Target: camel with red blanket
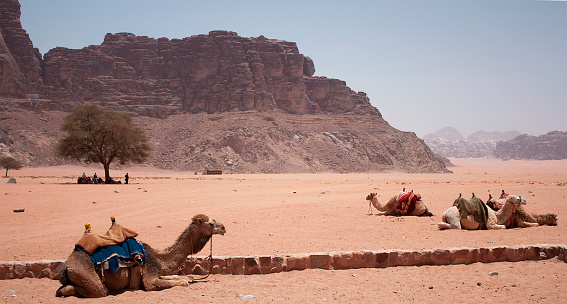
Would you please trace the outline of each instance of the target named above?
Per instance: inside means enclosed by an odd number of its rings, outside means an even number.
[[[394,215],[399,216],[403,215],[416,216],[434,216],[428,209],[425,203],[421,200],[421,196],[411,191],[405,191],[405,187],[399,194],[391,197],[387,202],[383,204],[378,201],[377,193],[370,193],[366,198],[369,202],[369,214],[372,214],[372,205],[380,212],[376,215]]]

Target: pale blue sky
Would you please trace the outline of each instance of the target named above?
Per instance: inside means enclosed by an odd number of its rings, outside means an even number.
[[[186,0],[20,0],[22,8],[22,25],[42,54],[55,47],[80,48],[101,43],[106,33],[130,32],[140,36],[178,38],[208,33],[213,30],[233,31],[244,37],[264,37],[296,42],[301,53],[312,58],[316,69],[315,75],[344,80],[352,90],[366,92],[372,104],[380,110],[385,120],[397,129],[414,132],[420,137],[448,126],[454,127],[465,137],[478,130],[491,131],[519,131],[538,136],[553,130],[567,131],[567,1],[483,0],[344,0],[245,0],[241,1],[215,0],[190,1]]]

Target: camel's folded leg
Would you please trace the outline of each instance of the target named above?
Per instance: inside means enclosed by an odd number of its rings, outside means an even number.
[[[439,230],[440,229],[461,229],[461,225],[460,216],[459,212],[457,208],[453,206],[448,209],[444,212],[442,216],[442,220],[443,222],[438,223]]]
[[[438,224],[438,228],[441,229],[461,229],[461,226],[459,225],[451,224],[443,222],[439,222]]]
[[[92,291],[94,290],[90,290],[82,287],[70,285],[65,285],[67,286],[63,286],[56,291],[56,296],[58,297],[62,297],[73,296],[80,297],[95,298],[104,297],[108,295],[108,291],[105,287],[104,289],[105,291],[98,293]]]
[[[167,279],[156,278],[154,279],[150,279],[144,280],[144,289],[148,291],[156,291],[160,290],[167,289],[177,286],[188,286],[189,284],[188,280],[182,279],[175,279],[171,278]],[[172,277],[174,276],[169,276]]]
[[[170,275],[168,276],[160,276],[160,279],[167,280],[187,280],[187,276],[174,275]]]
[[[532,223],[523,221],[518,219],[517,222],[517,223],[518,228],[522,228],[535,227],[540,225],[537,223]]]
[[[495,224],[493,225],[487,224],[486,228],[490,230],[502,229],[506,229],[506,226],[504,225]]]
[[[84,251],[74,251],[69,257],[65,263],[66,267],[66,276],[69,281],[56,292],[56,296],[79,296],[91,298],[106,297],[109,293],[107,287],[102,282],[100,278],[96,272],[91,259]]]

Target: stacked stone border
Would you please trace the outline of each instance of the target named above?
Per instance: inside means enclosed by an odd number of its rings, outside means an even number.
[[[346,269],[369,268],[381,268],[403,266],[447,265],[501,262],[513,262],[529,260],[544,260],[556,257],[567,263],[567,244],[557,245],[542,244],[538,245],[526,245],[471,248],[462,247],[413,250],[386,250],[308,253],[304,254],[212,257],[212,274],[246,275],[274,273],[310,269]],[[64,265],[64,260],[42,260],[40,261],[24,261],[0,262],[0,279],[42,278],[59,279],[59,269]],[[211,260],[205,256],[188,257],[185,263],[184,274],[204,275],[210,272]]]

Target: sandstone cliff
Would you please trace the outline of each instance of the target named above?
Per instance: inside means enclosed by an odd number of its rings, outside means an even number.
[[[42,71],[41,64],[42,60],[38,49],[34,48],[32,43],[26,31],[22,29],[20,19],[20,5],[18,0],[0,0],[0,95],[20,97],[23,97],[27,94],[36,94],[42,85],[42,81],[41,77]]]
[[[152,38],[125,33],[107,34],[102,44],[78,49],[54,48],[41,58],[20,23],[19,3],[15,0],[0,0],[2,16],[0,50],[1,72],[0,153],[18,156],[26,166],[61,164],[53,155],[54,143],[64,135],[57,129],[62,117],[76,105],[91,102],[116,110],[129,112],[148,131],[153,149],[148,163],[160,168],[199,171],[206,167],[213,167],[236,173],[336,172],[401,170],[411,172],[448,172],[442,159],[434,154],[414,133],[402,132],[391,127],[371,104],[365,93],[352,91],[344,81],[315,76],[314,61],[300,53],[295,43],[261,37],[245,38],[228,31],[217,31],[182,39]]]
[[[242,111],[251,110],[263,111],[280,110],[293,114],[335,113],[380,114],[371,104],[364,93],[357,93],[349,89],[344,81],[312,76],[315,70],[313,60],[299,53],[296,43],[270,39],[261,36],[256,38],[243,38],[233,32],[214,31],[207,34],[172,40],[165,38],[156,39],[125,33],[107,34],[102,44],[77,50],[58,48],[49,51],[44,58],[44,97],[59,101],[96,102],[118,109],[137,113],[146,116],[162,117],[182,113],[215,113],[236,110]]]

